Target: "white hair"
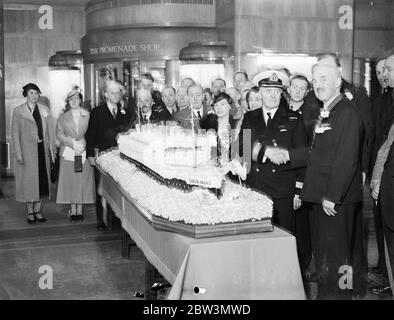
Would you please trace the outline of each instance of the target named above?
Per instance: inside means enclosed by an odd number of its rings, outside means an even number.
[[[137,102],[140,98],[149,97],[151,101],[152,100],[152,96],[150,91],[143,88],[139,88],[141,89],[138,89],[136,94],[137,98]]]

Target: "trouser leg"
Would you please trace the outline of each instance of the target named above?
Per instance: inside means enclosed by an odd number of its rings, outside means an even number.
[[[365,249],[364,242],[363,218],[362,211],[363,206],[362,202],[361,202],[356,205],[356,208],[354,218],[353,232],[352,241],[352,254],[353,276],[354,292],[358,294],[365,294],[367,289],[367,275],[368,267]]]
[[[96,212],[97,224],[103,224],[103,212],[102,199],[101,195],[97,192],[100,184],[100,177],[101,179],[100,173],[97,168],[94,168],[94,173],[96,189],[96,203],[95,201]]]
[[[310,205],[305,203],[298,209],[294,212],[295,226],[295,233],[297,245],[297,250],[301,269],[303,275],[310,263],[312,255],[311,238],[311,232],[310,228],[309,215]]]
[[[315,242],[313,246],[316,253],[316,263],[318,278],[318,299],[351,299],[352,285],[352,268],[350,264],[351,242],[353,224],[353,220],[355,205],[344,205],[335,207],[337,212],[336,216],[328,216],[324,211],[321,204],[312,204],[312,210],[314,225],[310,227],[317,229],[313,238]]]
[[[374,200],[373,205],[374,222],[375,228],[377,245],[378,253],[378,261],[377,268],[385,274],[387,273],[387,270],[385,260],[384,239],[384,234],[380,207],[379,202],[377,205],[375,201]]]

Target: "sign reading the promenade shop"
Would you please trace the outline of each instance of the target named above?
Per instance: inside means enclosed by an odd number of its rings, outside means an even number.
[[[147,52],[158,52],[160,48],[160,44],[154,43],[155,44],[151,44],[145,43],[147,44],[130,44],[112,45],[108,45],[100,47],[94,48],[90,48],[88,52],[92,55],[111,53],[130,52],[128,53]]]
[[[214,38],[211,31],[197,31],[191,28],[172,28],[170,32],[163,28],[139,28],[135,29],[105,30],[100,31],[90,32],[82,38],[82,47],[85,63],[93,63],[97,61],[119,59],[178,59],[180,50],[188,45],[192,41],[199,41],[205,39],[213,42]]]

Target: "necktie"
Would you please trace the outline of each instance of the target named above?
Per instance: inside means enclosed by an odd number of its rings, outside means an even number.
[[[268,115],[267,122],[267,128],[271,122],[272,118],[271,117],[271,113],[269,112],[267,112],[267,117]]]
[[[198,119],[201,119],[201,115],[200,111],[197,111]]]
[[[112,114],[115,119],[116,119],[117,113],[117,107],[114,107],[112,110]]]
[[[145,115],[143,116],[145,123],[147,120],[147,115]]]

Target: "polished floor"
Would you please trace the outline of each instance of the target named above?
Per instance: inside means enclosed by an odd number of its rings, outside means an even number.
[[[95,227],[95,215],[93,206],[85,206],[85,221],[71,224],[67,216],[68,207],[56,205],[53,200],[45,202],[43,213],[49,219],[45,224],[28,225],[25,220],[25,206],[14,201],[14,183],[12,178],[2,179],[1,189],[4,195],[0,197],[0,300],[11,299],[118,299],[125,300],[142,299],[134,296],[136,292],[144,292],[144,255],[137,247],[133,247],[130,258],[121,258],[121,234],[119,225],[115,225],[112,230],[98,231]],[[365,189],[365,210],[364,214],[365,240],[368,247],[368,260],[370,267],[377,264],[377,251],[372,212],[372,200]],[[40,288],[43,282],[47,284],[47,271],[39,273],[40,267],[49,266],[53,272],[53,289]],[[307,283],[306,290],[309,298],[314,299],[316,295],[316,283]],[[382,279],[369,275],[369,285],[378,285],[382,283]],[[362,299],[370,300],[381,299],[389,299],[389,297],[379,297],[369,293]]]

